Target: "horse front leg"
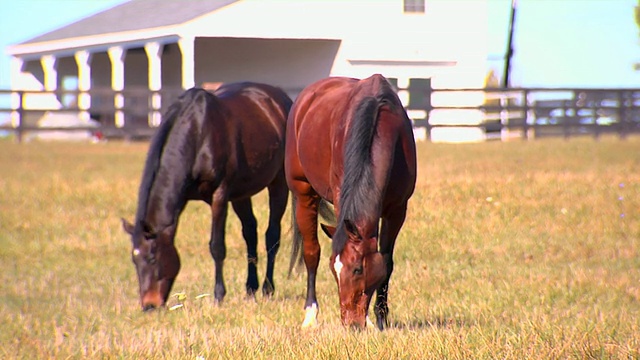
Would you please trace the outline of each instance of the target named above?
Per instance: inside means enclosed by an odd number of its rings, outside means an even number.
[[[386,266],[386,277],[378,288],[376,294],[376,300],[374,310],[376,317],[378,329],[382,330],[389,325],[388,320],[389,309],[388,306],[388,291],[390,278],[392,274],[394,266],[393,257],[393,253],[396,239],[402,227],[406,217],[406,202],[403,206],[399,207],[396,211],[392,212],[392,216],[382,218],[381,227],[380,240],[379,242],[381,255]]]
[[[211,238],[209,244],[210,252],[214,261],[215,267],[215,278],[214,297],[217,303],[221,303],[226,295],[226,290],[223,275],[223,263],[226,256],[225,233],[225,228],[228,209],[228,203],[224,192],[219,187],[214,194],[212,204],[211,202],[212,218]]]
[[[273,277],[276,257],[280,246],[281,230],[281,222],[287,206],[289,191],[284,175],[284,170],[282,170],[268,187],[269,197],[269,222],[265,237],[265,242],[267,258],[266,276],[262,288],[263,295],[267,297],[271,296],[275,290],[275,285]]]
[[[248,262],[246,287],[247,297],[253,298],[258,288],[257,261],[258,263],[257,248],[257,221],[253,212],[251,198],[244,199],[232,202],[233,209],[240,219],[242,227],[242,234],[247,246],[247,264]]]
[[[317,325],[317,317],[319,310],[316,293],[316,278],[320,257],[321,250],[317,235],[317,210],[319,199],[317,196],[299,195],[296,200],[295,213],[296,222],[303,244],[302,248],[304,261],[307,272],[307,289],[305,307],[305,318],[302,325],[303,328],[312,327]]]

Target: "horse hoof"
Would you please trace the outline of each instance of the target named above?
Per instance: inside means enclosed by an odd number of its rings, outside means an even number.
[[[318,323],[317,322],[318,308],[316,304],[313,304],[305,309],[305,318],[302,324],[302,329],[307,329],[317,327]]]
[[[272,284],[272,283],[264,281],[266,282],[263,284],[262,291],[264,297],[266,298],[270,298],[273,294],[275,290],[273,285]]]
[[[246,287],[246,298],[251,299],[251,298],[255,298],[255,295],[257,291],[257,288]]]
[[[377,325],[376,327],[381,331],[385,329],[385,327],[388,327],[389,325],[387,320],[386,317],[384,318],[377,318]]]
[[[223,287],[225,286],[216,285],[214,289],[214,297],[216,301],[217,304],[221,305],[226,294],[226,289]]]
[[[313,320],[309,321],[305,320],[301,326],[301,327],[303,330],[307,330],[315,328],[318,326],[317,320]]]

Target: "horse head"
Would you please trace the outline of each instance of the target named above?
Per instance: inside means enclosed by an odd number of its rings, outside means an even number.
[[[344,325],[362,328],[366,326],[368,308],[373,294],[385,278],[387,271],[382,255],[377,250],[378,241],[377,226],[356,225],[351,221],[346,219],[336,228],[322,224],[322,230],[334,241],[340,241],[340,236],[344,242],[344,246],[340,252],[334,250],[330,258],[330,267],[338,286],[341,318]]]
[[[176,230],[176,226],[169,226],[157,232],[144,222],[135,226],[122,218],[123,229],[132,236],[132,260],[138,275],[141,306],[145,312],[165,305],[171,288],[180,268],[180,260],[176,249],[173,244],[173,240]]]

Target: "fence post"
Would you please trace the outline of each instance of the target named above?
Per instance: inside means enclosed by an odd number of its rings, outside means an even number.
[[[500,109],[499,110],[500,132],[501,141],[509,141],[510,131],[511,130],[509,126],[511,121],[508,94],[507,96],[504,88],[499,92],[495,92],[499,99],[498,104]],[[486,91],[487,89],[485,87],[485,94],[489,93],[492,102],[493,101],[493,97],[491,92]],[[486,95],[485,96],[485,104],[492,106],[494,102],[488,103]],[[485,112],[485,120],[486,118],[486,110]]]
[[[626,96],[625,92],[621,91],[618,93],[619,101],[618,113],[619,117],[619,135],[620,139],[625,139],[627,135],[627,114],[626,108],[630,105]]]
[[[21,90],[17,92],[18,97],[16,102],[17,108],[15,112],[16,118],[13,119],[14,125],[15,126],[17,121],[17,125],[15,133],[16,137],[18,143],[22,143],[24,130],[24,92],[25,91]]]
[[[575,116],[576,93],[574,89],[572,92],[572,99],[567,101],[562,101],[563,107],[563,119],[562,117],[563,136],[565,139],[569,139],[571,134],[571,130],[570,126],[572,121],[569,117],[570,115],[569,111],[573,112],[573,116]],[[567,110],[567,105],[569,107]]]
[[[594,140],[599,140],[600,136],[600,126],[598,122],[598,118],[599,118],[598,114],[600,103],[600,97],[596,95],[594,98],[592,105],[592,108],[590,112],[592,114],[593,118],[593,124]],[[603,97],[604,99],[604,94]]]
[[[526,88],[523,91],[523,102],[522,106],[523,116],[523,140],[530,140],[534,138],[536,134],[532,134],[529,132],[533,131],[534,133],[535,129],[534,127],[534,130],[529,129],[528,118],[529,113],[528,98],[529,92]]]
[[[425,107],[426,123],[426,132],[427,140],[431,140],[431,131],[432,127],[430,123],[430,114],[433,108],[432,104],[432,100],[433,88],[430,80],[429,83],[425,90],[426,92],[425,96],[428,98],[428,102]]]

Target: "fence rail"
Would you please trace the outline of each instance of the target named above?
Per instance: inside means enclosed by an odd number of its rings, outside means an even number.
[[[32,91],[0,90],[0,131],[14,132],[17,141],[22,141],[27,134],[36,134],[46,132],[72,132],[87,131],[101,137],[134,139],[139,138],[148,138],[153,135],[160,122],[161,116],[183,91],[179,88],[152,91],[146,88],[137,88],[115,91],[109,88],[97,88],[86,92],[78,91]],[[46,123],[42,121],[48,117],[60,120]]]
[[[404,95],[406,107],[417,128],[425,128],[428,135],[436,128],[480,128],[488,139],[494,138],[503,139],[515,137],[530,139],[535,137],[588,135],[597,137],[603,134],[616,134],[622,138],[640,132],[640,89],[509,88],[463,89],[432,89],[429,82],[415,82],[422,85],[398,89],[399,94]],[[22,141],[26,135],[52,131],[71,132],[83,131],[109,138],[147,138],[152,136],[161,120],[161,116],[184,90],[176,88],[151,91],[145,88],[138,88],[115,91],[109,88],[97,88],[87,92],[75,91],[26,91],[0,90],[0,130],[14,133],[17,140]],[[85,121],[71,124],[53,122],[43,125],[42,119],[56,114],[79,118]],[[301,89],[288,89],[288,93],[294,98]]]

